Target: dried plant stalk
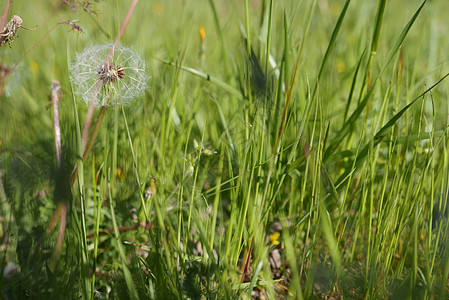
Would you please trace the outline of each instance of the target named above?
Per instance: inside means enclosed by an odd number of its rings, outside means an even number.
[[[0,20],[0,28],[4,28],[6,24],[7,17],[12,3],[12,0],[7,0],[6,3],[5,7],[3,11],[3,13]]]
[[[54,252],[52,261],[50,265],[50,270],[54,271],[56,264],[56,260],[59,254],[62,249],[66,225],[67,209],[67,202],[62,200],[58,203],[57,208],[54,215],[47,228],[47,236],[48,236],[56,224],[58,219],[60,219],[59,228],[56,245]],[[55,143],[57,164],[58,170],[61,168],[61,138],[59,118],[59,113],[58,104],[62,97],[61,87],[59,81],[55,80],[51,84],[50,101],[49,106],[53,105],[53,117],[54,125]]]
[[[53,116],[54,124],[55,142],[56,154],[58,169],[61,165],[61,138],[59,120],[59,116],[58,103],[61,97],[62,97],[61,88],[59,81],[55,80],[53,80],[51,86],[50,101],[49,105],[53,105]]]

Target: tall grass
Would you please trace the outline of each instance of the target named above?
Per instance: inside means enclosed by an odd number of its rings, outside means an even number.
[[[447,54],[445,14],[449,5],[443,1],[234,1],[207,1],[202,5],[195,1],[175,2],[140,1],[130,20],[124,16],[132,1],[91,3],[96,15],[84,11],[80,5],[75,13],[63,1],[49,4],[13,2],[9,13],[20,15],[27,27],[39,26],[35,32],[21,31],[13,43],[2,46],[1,65],[12,66],[56,23],[76,19],[85,33],[68,32],[58,25],[35,47],[5,80],[0,99],[0,193],[1,295],[8,298],[101,298],[198,299],[249,298],[282,299],[339,298],[446,299],[448,290],[449,256],[447,209],[448,181],[448,154]],[[133,45],[146,61],[150,83],[144,95],[129,104],[95,110],[92,118],[102,120],[89,134],[97,137],[84,162],[81,127],[89,110],[72,91],[68,68],[75,55],[91,45],[109,42],[117,35],[125,46]],[[46,110],[51,80],[59,80],[65,97],[59,105],[63,167],[58,167],[54,145],[52,110]],[[67,220],[62,251],[54,251],[61,234],[45,232],[61,198],[67,202]],[[76,185],[68,183],[76,163]]]

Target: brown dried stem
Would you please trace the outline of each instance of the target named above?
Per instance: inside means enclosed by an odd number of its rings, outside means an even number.
[[[134,11],[139,1],[140,0],[134,0],[130,6],[126,16],[125,17],[120,29],[119,34],[116,38],[115,43],[116,43],[121,40],[122,37],[126,29]]]
[[[67,210],[67,205],[66,201],[61,200],[58,204],[55,212],[52,218],[47,227],[47,237],[56,225],[59,218],[60,220],[59,229],[55,248],[52,261],[49,268],[53,271],[55,267],[57,258],[59,254],[62,249],[64,239],[64,235],[66,226]],[[49,104],[53,106],[53,119],[54,123],[55,143],[57,164],[58,172],[61,167],[61,139],[59,117],[59,101],[62,96],[60,84],[57,80],[53,80],[51,85],[50,100]]]
[[[89,132],[89,130],[93,116],[95,110],[95,106],[91,104],[92,105],[89,105],[87,113],[85,122],[83,126],[82,135],[82,149],[85,149],[85,147]]]
[[[106,106],[102,106],[100,110],[100,112],[97,118],[97,120],[95,124],[94,129],[90,137],[89,141],[83,154],[83,163],[87,158],[88,154],[89,154],[93,147],[94,142],[98,134],[100,127],[102,121],[106,110]],[[75,167],[70,178],[70,184],[72,187],[76,180],[77,176],[77,165],[75,165]]]
[[[64,201],[60,201],[57,206],[56,210],[47,228],[47,236],[49,235],[55,226],[60,217],[60,222],[56,244],[53,255],[52,261],[50,265],[50,270],[54,271],[56,264],[56,260],[59,254],[62,249],[64,238],[66,225],[67,209],[67,203]]]
[[[59,108],[58,110],[59,105],[58,105],[60,98],[59,100],[61,93],[61,87],[59,81],[55,80],[53,80],[51,86],[50,100],[53,107],[53,116],[54,126],[55,140],[55,144],[57,164],[58,168],[62,167],[61,166],[61,139],[59,119]]]
[[[6,26],[8,15],[10,8],[11,5],[13,0],[7,0],[2,16],[0,22],[0,29],[2,29]]]

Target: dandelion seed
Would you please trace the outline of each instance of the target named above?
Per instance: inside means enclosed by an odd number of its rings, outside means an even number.
[[[148,77],[145,72],[145,62],[132,48],[128,48],[118,44],[107,44],[103,45],[96,45],[85,49],[82,53],[78,54],[74,62],[70,68],[70,78],[75,88],[75,93],[83,99],[87,104],[92,104],[97,107],[102,106],[122,104],[128,105],[132,99],[142,95],[147,85]]]

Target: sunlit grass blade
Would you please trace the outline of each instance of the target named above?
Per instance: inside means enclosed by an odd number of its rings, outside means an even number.
[[[222,26],[220,25],[220,21],[218,15],[217,9],[214,0],[209,0],[209,2],[213,15],[214,19],[214,23],[219,36],[220,41],[221,51],[223,57],[226,74],[229,78],[233,78],[232,73],[232,71],[228,54],[226,47],[225,39],[224,38]]]
[[[234,88],[232,86],[217,78],[204,72],[200,71],[190,67],[182,66],[181,65],[181,69],[199,77],[214,84],[215,85],[226,91],[240,100],[244,100],[245,99],[241,92]],[[178,66],[175,63],[160,59],[160,61],[166,64],[173,66]]]
[[[131,299],[139,299],[136,288],[134,284],[132,275],[128,267],[128,260],[127,262],[125,251],[124,251],[117,223],[116,218],[110,184],[110,171],[107,177],[108,183],[108,187],[109,205],[114,231],[116,245],[120,255],[121,263],[121,267],[122,267],[126,284]]]
[[[330,40],[322,61],[321,63],[320,70],[319,70],[316,83],[312,98],[313,98],[315,94],[323,72],[327,62],[334,47],[336,42],[337,37],[340,31],[341,26],[346,15],[347,10],[349,6],[351,0],[346,0],[338,19],[336,24],[331,35]]]
[[[307,16],[307,20],[305,24],[304,34],[299,47],[297,54],[295,66],[289,84],[289,89],[286,97],[282,116],[277,138],[274,147],[274,151],[273,155],[275,155],[278,150],[278,146],[279,146],[284,129],[284,123],[286,120],[287,112],[292,95],[292,91],[293,91],[297,73],[301,59],[303,49],[306,42],[306,37],[308,36],[308,32],[316,4],[316,0],[314,0],[310,3]],[[308,105],[307,108],[311,108],[311,105]],[[308,112],[303,113],[307,116]],[[302,122],[305,124],[305,121]],[[287,28],[284,29],[287,30]],[[288,51],[288,49],[285,50]],[[288,78],[288,76],[285,77]]]
[[[330,186],[330,192],[332,197],[337,205],[340,207],[341,203],[341,201],[339,195],[335,186],[326,168],[323,165],[322,170],[323,172],[325,176],[324,176],[323,180],[326,184],[324,185],[329,186]]]
[[[437,86],[445,79],[449,76],[449,72],[439,80],[425,91],[408,104],[392,117],[375,135],[372,141],[374,147],[378,145],[382,141],[389,129],[391,129],[393,126],[409,108],[428,93]],[[370,147],[370,143],[369,143],[363,147],[358,156],[356,166],[357,168],[364,161],[368,153]],[[423,136],[426,136],[425,132]],[[414,139],[417,140],[417,138]]]
[[[81,253],[82,254],[81,275],[82,288],[84,299],[89,299],[92,295],[89,271],[89,256],[86,237],[87,235],[85,219],[85,205],[84,180],[83,157],[83,153],[81,137],[81,131],[78,114],[78,111],[72,85],[71,87],[71,94],[75,124],[76,140],[76,145],[77,177],[79,198],[81,209],[81,218],[80,231],[81,239],[80,243],[82,248]],[[68,39],[67,44],[67,57],[68,63],[69,65],[71,60],[70,51],[70,44]],[[74,213],[77,214],[76,210]]]
[[[397,121],[414,103],[421,99],[428,93],[441,83],[444,80],[449,76],[449,73],[447,73],[434,84],[408,104],[390,119],[376,134],[374,138],[375,140],[379,140],[383,138],[383,137],[386,133]]]
[[[336,149],[340,145],[342,141],[351,131],[354,127],[359,118],[359,117],[365,108],[375,89],[375,86],[378,81],[383,73],[386,69],[401,45],[408,33],[421,11],[427,1],[425,0],[418,9],[403,29],[400,35],[396,40],[387,57],[378,75],[372,84],[372,85],[354,112],[352,113],[350,118],[344,123],[342,127],[334,137],[325,151],[323,158],[326,161],[329,157]]]
[[[343,122],[346,123],[347,119],[347,117],[352,100],[353,96],[353,95],[357,81],[357,79],[360,68],[361,65],[366,52],[366,47],[365,49],[360,56],[356,68],[354,72],[353,79],[351,85],[350,91],[348,95],[348,98],[346,102],[345,110],[343,118]]]
[[[332,225],[329,213],[326,209],[324,201],[321,200],[319,204],[319,210],[321,226],[321,230],[322,230],[328,246],[330,254],[335,265],[335,268],[338,275],[342,270],[342,265],[341,256],[338,245],[337,240],[334,234],[334,230],[332,229]]]

